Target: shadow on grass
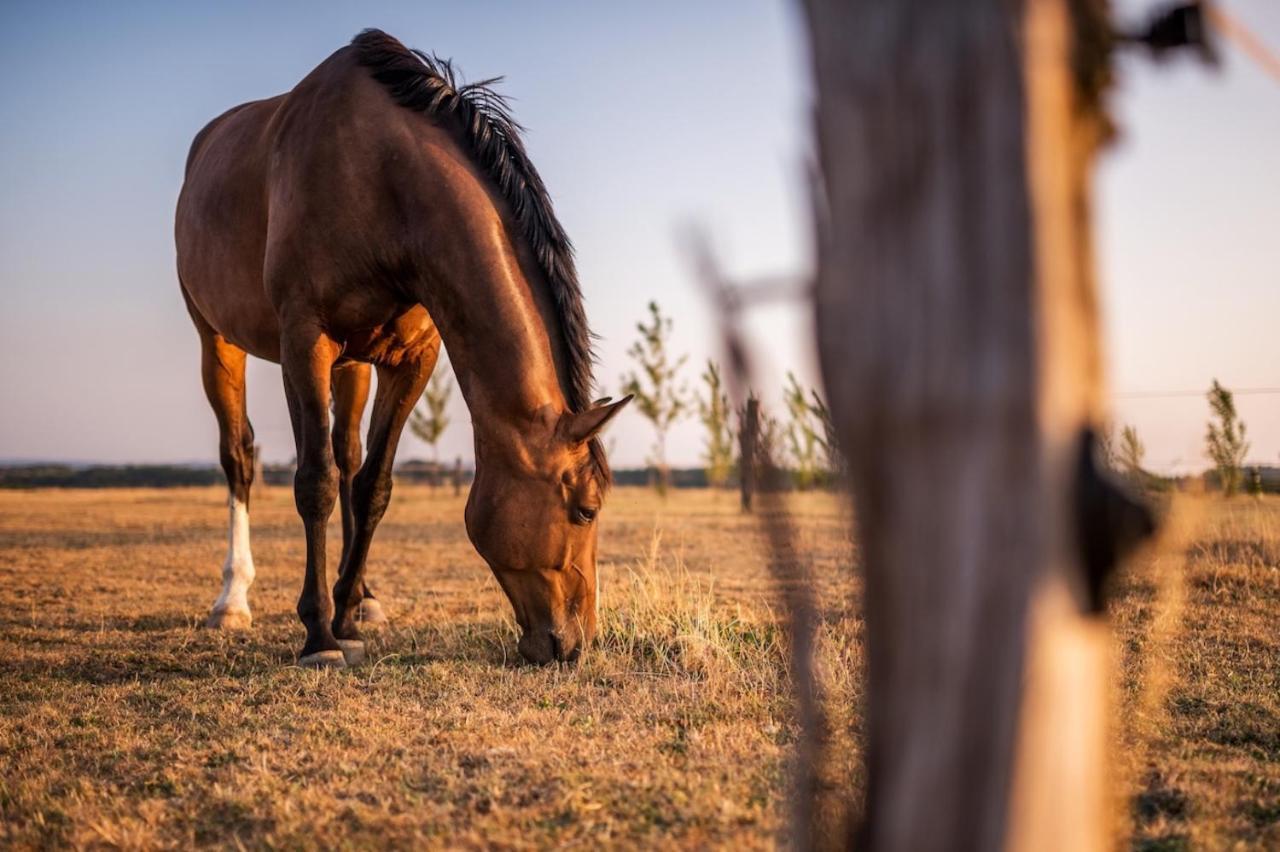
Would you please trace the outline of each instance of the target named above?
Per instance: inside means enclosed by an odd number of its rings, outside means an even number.
[[[264,618],[250,630],[222,632],[204,629],[201,620],[190,615],[153,614],[96,621],[65,621],[54,628],[17,624],[7,631],[11,647],[18,650],[7,662],[4,676],[26,683],[55,683],[104,686],[141,682],[258,678],[293,668],[303,639],[301,627],[290,617]],[[439,663],[477,665],[507,669],[525,668],[509,626],[497,619],[484,622],[444,623],[427,627],[409,625],[366,632],[367,661],[348,669],[355,675],[377,668],[409,670]]]
[[[1131,799],[1131,811],[1136,826],[1140,832],[1164,829],[1158,836],[1138,837],[1134,839],[1131,848],[1143,852],[1179,852],[1190,849],[1189,839],[1179,826],[1189,817],[1191,810],[1189,799],[1184,791],[1170,784],[1160,771],[1150,771],[1144,780],[1144,788]],[[1171,829],[1167,828],[1171,822],[1177,827]]]
[[[11,529],[0,532],[0,550],[32,548],[44,548],[62,551],[78,551],[102,548],[117,548],[162,545],[181,545],[207,538],[215,534],[212,528],[208,531],[189,526],[184,528],[165,529],[147,528],[94,531],[90,530],[39,530]]]

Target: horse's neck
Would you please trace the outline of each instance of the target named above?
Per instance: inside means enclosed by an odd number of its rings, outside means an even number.
[[[447,300],[435,299],[438,325],[477,434],[497,436],[523,433],[533,419],[559,414],[567,408],[554,353],[558,349],[560,332],[558,322],[516,264],[495,264],[497,273],[457,282],[457,289]]]

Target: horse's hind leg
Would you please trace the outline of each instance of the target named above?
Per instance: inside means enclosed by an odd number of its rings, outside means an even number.
[[[343,532],[343,547],[340,565],[346,565],[354,534],[354,517],[352,503],[352,482],[361,465],[362,451],[360,436],[360,423],[369,393],[371,367],[367,364],[351,363],[334,368],[332,382],[334,415],[333,438],[333,450],[339,473],[339,500]],[[385,624],[386,618],[379,602],[368,589],[367,583],[362,583],[362,601],[357,615],[361,622],[367,624]]]
[[[209,628],[233,629],[250,627],[252,619],[247,594],[255,576],[249,537],[249,496],[254,474],[254,434],[246,412],[245,395],[245,352],[208,329],[201,329],[203,385],[219,426],[221,463],[227,480],[229,493],[229,513],[228,552],[222,568],[223,586],[206,623]]]

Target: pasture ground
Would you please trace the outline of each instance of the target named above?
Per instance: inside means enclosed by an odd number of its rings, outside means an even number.
[[[759,532],[728,493],[678,492],[664,503],[643,489],[618,489],[602,517],[602,636],[577,668],[533,669],[516,664],[510,608],[464,536],[460,497],[400,485],[374,546],[370,577],[393,622],[370,640],[370,662],[346,671],[308,672],[291,666],[302,633],[294,612],[303,542],[289,489],[271,488],[254,495],[255,625],[248,633],[215,633],[200,628],[218,587],[227,515],[221,489],[0,492],[0,846],[556,847],[573,845],[770,847],[783,839],[788,752],[795,735],[788,699],[785,649]],[[1122,844],[1146,850],[1280,845],[1280,500],[1195,501],[1197,532],[1175,550],[1147,556],[1121,580],[1113,609],[1116,638],[1116,829]],[[846,515],[830,494],[792,498],[800,548],[813,567],[826,614],[820,633],[820,661],[831,722],[822,811],[833,836],[858,790],[861,629]],[[341,536],[331,527],[332,561]]]

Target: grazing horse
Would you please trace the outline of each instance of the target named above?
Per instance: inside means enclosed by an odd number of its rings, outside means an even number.
[[[220,458],[230,487],[230,541],[221,590],[209,619],[210,627],[247,627],[251,621],[247,592],[255,574],[249,544],[249,495],[254,466],[254,434],[245,411],[245,355],[280,362],[296,446],[295,500],[306,534],[306,569],[297,612],[307,632],[298,663],[309,666],[343,666],[363,653],[357,613],[376,618],[381,609],[364,582],[369,543],[390,499],[394,450],[445,343],[474,424],[476,473],[464,514],[468,536],[510,600],[522,632],[518,651],[532,663],[575,659],[595,633],[597,517],[611,477],[597,433],[628,401],[591,400],[593,354],[570,243],[501,96],[486,82],[459,86],[449,63],[409,49],[383,32],[368,29],[323,62],[287,94],[234,107],[206,126],[193,141],[176,215],[177,267],[183,295],[201,340],[203,382],[220,429]],[[343,519],[343,555],[331,595],[325,555],[326,523],[339,500]],[[363,464],[358,431],[373,366],[379,376]]]

